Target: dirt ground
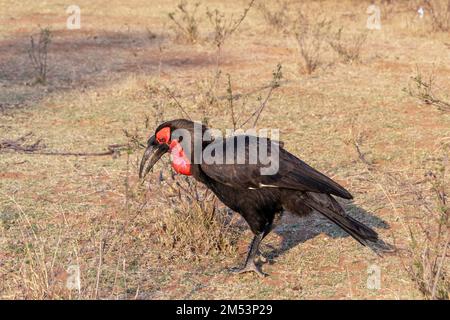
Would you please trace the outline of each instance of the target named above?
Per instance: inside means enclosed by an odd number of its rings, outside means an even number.
[[[274,90],[257,126],[280,129],[285,148],[345,186],[354,196],[354,202],[342,202],[350,214],[378,231],[382,238],[398,247],[399,253],[381,258],[317,214],[301,219],[286,212],[281,223],[262,245],[262,252],[269,260],[262,267],[270,276],[262,279],[251,274],[233,275],[227,269],[241,263],[252,235],[235,213],[233,220],[240,239],[229,250],[222,252],[181,252],[176,243],[168,245],[160,221],[178,207],[176,201],[168,208],[157,202],[160,186],[155,173],[147,183],[141,184],[137,175],[142,150],[124,151],[115,156],[81,157],[0,152],[0,299],[104,299],[422,299],[422,295],[405,269],[409,259],[403,254],[409,244],[409,226],[421,223],[411,186],[418,188],[427,198],[433,195],[423,177],[448,154],[450,143],[450,113],[420,102],[404,92],[418,68],[425,74],[434,72],[436,91],[450,101],[450,33],[431,31],[428,18],[418,20],[413,1],[382,3],[381,30],[370,31],[361,50],[361,62],[345,63],[328,47],[324,54],[324,64],[310,75],[303,72],[296,41],[289,32],[278,31],[267,23],[260,9],[251,8],[245,20],[223,45],[218,66],[216,48],[211,42],[212,28],[205,14],[206,8],[218,8],[228,16],[238,17],[246,6],[247,1],[204,1],[198,9],[200,38],[194,45],[177,40],[168,13],[176,10],[177,1],[108,0],[94,1],[78,0],[76,4],[81,8],[81,30],[66,30],[66,5],[58,1],[24,1],[12,3],[0,0],[0,140],[18,138],[32,132],[27,139],[30,144],[39,139],[47,151],[84,152],[104,152],[111,144],[126,144],[129,140],[124,130],[137,136],[143,142],[151,134],[157,120],[155,104],[161,105],[164,120],[184,116],[170,98],[152,91],[153,87],[168,86],[193,119],[203,120],[206,112],[210,127],[222,129],[233,127],[228,110],[224,108],[204,108],[205,91],[219,68],[221,72],[216,91],[218,97],[227,95],[227,73],[231,76],[233,93],[250,94],[246,104],[236,109],[243,120],[258,104],[258,95],[264,98],[277,63],[282,65],[283,77],[280,88]],[[350,34],[365,31],[369,1],[328,1],[313,1],[302,9],[313,15],[321,13]],[[34,71],[27,53],[31,36],[47,25],[53,33],[48,55],[48,79],[46,85],[34,83]],[[72,265],[80,269],[80,287],[76,289],[66,287]],[[368,286],[373,268],[380,270],[380,287]],[[296,1],[288,1],[290,15],[295,16],[302,5]],[[354,141],[358,141],[360,153],[355,149]]]

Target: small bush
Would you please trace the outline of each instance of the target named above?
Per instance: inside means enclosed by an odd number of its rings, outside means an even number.
[[[431,15],[432,25],[434,31],[441,31],[446,32],[450,31],[450,0],[425,0],[425,7],[430,14]]]
[[[48,64],[48,50],[51,40],[52,35],[49,28],[42,28],[41,27],[37,43],[32,35],[30,38],[30,47],[28,51],[29,58],[34,68],[35,72],[35,83],[46,84],[47,80]]]
[[[360,56],[362,47],[367,39],[367,32],[362,32],[349,38],[347,41],[342,36],[343,26],[335,33],[331,33],[328,39],[328,42],[332,49],[342,58],[344,62],[349,63],[356,61],[360,61]]]
[[[323,64],[322,56],[323,54],[326,42],[326,37],[330,30],[331,22],[324,18],[319,18],[315,21],[311,21],[307,16],[300,13],[299,18],[296,23],[295,32],[295,37],[298,45],[299,53],[303,61],[302,66],[305,71],[309,74],[313,73],[317,68]]]
[[[243,21],[246,17],[249,11],[254,4],[255,0],[251,0],[248,6],[244,10],[244,11],[240,17],[234,20],[233,15],[228,17],[217,9],[211,10],[207,8],[206,14],[210,22],[213,27],[213,42],[215,46],[219,48],[223,45],[227,38],[233,34],[239,27]]]
[[[180,2],[177,7],[177,11],[168,13],[169,19],[173,22],[177,40],[183,41],[191,44],[196,43],[199,39],[199,27],[200,19],[197,17],[198,9],[200,5],[198,2],[191,6],[184,2]]]
[[[286,29],[289,24],[291,23],[290,19],[288,15],[288,6],[286,1],[277,1],[275,6],[268,7],[265,3],[261,3],[258,8],[262,13],[267,24],[271,27],[278,31],[282,31]]]
[[[438,173],[428,173],[428,179],[434,194],[434,200],[429,200],[419,192],[415,192],[420,216],[419,223],[409,227],[410,235],[410,240],[409,253],[411,256],[411,261],[406,269],[417,286],[427,299],[450,299],[450,263],[449,259],[450,233],[450,205],[448,201],[449,191],[447,178],[448,160],[448,155],[446,161],[440,169]]]
[[[408,88],[404,88],[403,91],[409,95],[419,100],[423,103],[428,105],[432,105],[436,107],[442,111],[450,111],[450,102],[444,101],[443,97],[438,97],[435,92],[435,75],[433,70],[428,76],[424,76],[418,67],[417,67],[415,76],[411,77],[410,83],[408,84]]]

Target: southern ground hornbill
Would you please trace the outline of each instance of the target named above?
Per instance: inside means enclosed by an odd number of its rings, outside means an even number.
[[[242,272],[253,271],[260,275],[265,275],[255,263],[255,257],[259,252],[259,244],[271,230],[275,216],[285,210],[303,217],[315,210],[339,226],[360,243],[370,247],[376,252],[392,251],[392,247],[381,240],[375,231],[349,216],[333,196],[349,199],[353,198],[349,192],[341,186],[282,148],[278,143],[267,138],[248,135],[234,136],[222,139],[212,138],[206,139],[208,128],[188,120],[179,119],[166,122],[160,125],[149,139],[147,148],[141,161],[139,174],[142,179],[165,153],[171,153],[172,168],[180,174],[189,175],[206,185],[225,205],[242,215],[254,233],[254,237],[250,245],[244,267],[235,271]],[[268,155],[277,155],[278,166],[276,172],[269,174],[262,174],[264,168],[267,168],[267,161],[263,162],[258,159],[251,161],[251,151],[264,149]],[[199,153],[205,156],[205,152],[217,159],[212,163],[197,158]],[[221,156],[225,161],[217,161]]]

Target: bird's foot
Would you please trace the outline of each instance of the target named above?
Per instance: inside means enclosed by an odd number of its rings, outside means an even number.
[[[257,261],[262,263],[263,264],[268,262],[268,259],[262,255],[262,254],[259,250],[258,252]]]
[[[258,266],[253,262],[248,262],[247,265],[242,268],[237,267],[231,269],[231,272],[238,274],[249,272],[254,272],[261,277],[265,277],[269,275],[265,273],[264,273],[259,266]]]

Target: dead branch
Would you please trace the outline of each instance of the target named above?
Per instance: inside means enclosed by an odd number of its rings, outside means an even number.
[[[116,156],[121,152],[119,151],[127,150],[130,148],[129,144],[113,144],[107,146],[108,151],[98,152],[77,152],[55,151],[45,151],[46,146],[43,144],[41,144],[42,139],[38,139],[36,142],[27,144],[26,141],[33,135],[31,132],[22,136],[15,140],[7,139],[0,141],[0,153],[14,152],[18,153],[29,154],[48,155],[59,156],[106,156],[111,155]]]
[[[362,163],[363,162],[366,165],[368,170],[372,170],[373,168],[373,163],[370,162],[366,157],[366,153],[362,152],[360,145],[360,139],[354,139],[353,143],[358,154],[358,157]]]
[[[425,79],[417,66],[416,76],[411,77],[411,82],[408,84],[408,88],[404,88],[403,91],[410,95],[411,97],[415,98],[428,105],[432,105],[436,107],[442,111],[450,111],[450,103],[442,99],[437,97],[434,93],[435,76],[433,72],[429,75],[428,79]]]
[[[245,19],[249,11],[252,7],[255,1],[256,0],[251,0],[249,4],[245,9],[243,13],[239,19],[234,20],[232,14],[231,17],[227,18],[224,13],[221,12],[217,9],[210,11],[208,8],[206,13],[212,26],[214,27],[214,37],[213,41],[219,50],[218,49],[218,53],[220,53],[220,49],[223,45],[226,40],[238,29],[241,24]]]
[[[231,112],[231,117],[233,126],[233,130],[235,131],[237,127],[237,120],[235,114],[234,106],[233,101],[233,95],[231,83],[231,78],[230,74],[227,74],[228,80],[228,85],[227,90],[228,96],[228,100]]]
[[[166,95],[174,101],[176,105],[189,120],[192,120],[189,114],[190,113],[187,113],[181,104],[175,96],[174,94],[168,87],[164,86]]]
[[[251,114],[249,118],[242,123],[239,127],[239,128],[243,128],[251,119],[255,117],[255,119],[253,123],[253,128],[256,127],[258,121],[262,113],[266,106],[268,101],[272,94],[274,90],[280,86],[280,81],[282,77],[282,71],[281,73],[282,66],[281,64],[277,64],[277,68],[273,73],[273,78],[269,88],[269,90],[264,100],[262,100],[260,106]]]

